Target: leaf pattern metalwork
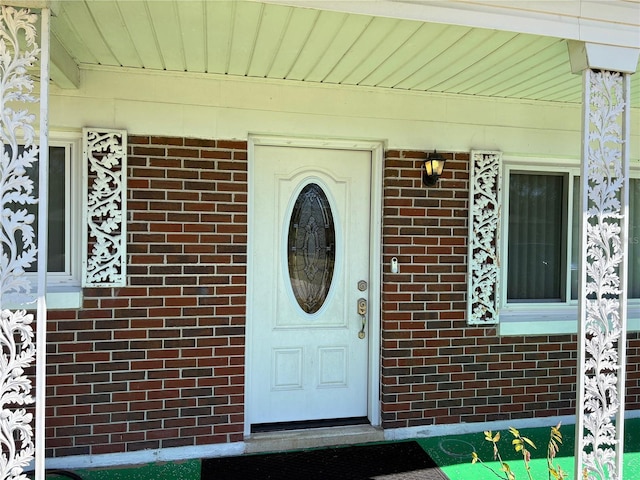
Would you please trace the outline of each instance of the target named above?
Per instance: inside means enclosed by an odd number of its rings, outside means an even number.
[[[472,151],[470,162],[470,195],[469,199],[470,211],[469,227],[468,306],[468,324],[490,324],[498,322],[498,281],[499,267],[498,244],[498,232],[500,217],[499,195],[500,191],[500,174],[501,152],[492,152]]]
[[[25,171],[37,161],[38,147],[34,145],[35,131],[32,125],[36,118],[24,106],[30,103],[38,103],[38,98],[33,94],[34,82],[27,69],[36,64],[40,50],[36,42],[36,26],[37,16],[24,9],[1,6],[0,17],[0,131],[4,146],[0,152],[0,213],[1,217],[0,242],[2,249],[0,260],[0,309],[2,299],[21,304],[34,300],[30,282],[23,274],[36,260],[35,230],[33,224],[36,216],[28,213],[25,206],[37,203],[34,193],[34,184]]]
[[[33,342],[33,332],[31,324],[34,317],[23,310],[14,312],[6,309],[0,313],[0,449],[0,479],[27,480],[22,471],[33,459],[35,451],[31,424],[33,416],[23,407],[34,403],[31,393],[31,382],[24,372],[33,363],[35,356],[35,346]]]
[[[584,428],[581,472],[586,480],[619,479],[616,464],[617,453],[622,454],[613,420],[621,408],[618,387],[619,360],[618,348],[625,348],[621,317],[621,298],[620,271],[623,261],[621,192],[625,181],[622,160],[622,125],[625,102],[623,96],[622,78],[621,74],[604,71],[598,72],[587,70],[591,96],[588,108],[588,139],[586,163],[587,178],[586,265],[586,280],[583,303],[585,321],[582,338],[585,363],[585,377],[582,382]]]
[[[35,144],[34,115],[28,112],[27,104],[39,103],[40,98],[33,94],[34,81],[27,71],[39,61],[40,50],[37,44],[36,15],[27,10],[0,6],[0,133],[3,143],[0,153],[0,213],[1,217],[0,240],[1,247],[0,264],[0,479],[27,480],[23,470],[33,460],[35,453],[31,423],[33,419],[24,407],[34,403],[31,393],[31,383],[25,372],[35,360],[35,346],[33,342],[32,315],[22,310],[13,312],[2,307],[4,301],[23,304],[33,301],[32,285],[23,273],[37,260],[37,252],[34,226],[35,216],[27,211],[26,206],[38,203],[34,195],[34,184],[26,171],[38,161],[38,148]]]
[[[124,286],[126,278],[126,222],[124,216],[126,206],[126,132],[107,130],[100,131],[84,129],[84,142],[87,176],[89,183],[85,200],[85,212],[87,216],[84,246],[89,249],[84,259],[84,286]]]

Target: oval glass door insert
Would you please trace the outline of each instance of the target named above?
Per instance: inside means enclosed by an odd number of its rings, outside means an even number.
[[[312,314],[318,311],[324,303],[329,292],[334,273],[335,255],[335,229],[333,217],[327,196],[323,190],[318,184],[310,183],[303,188],[295,202],[289,223],[287,249],[289,276],[294,295],[300,307],[307,313]]]

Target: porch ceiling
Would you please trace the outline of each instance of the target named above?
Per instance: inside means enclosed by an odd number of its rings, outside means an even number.
[[[315,9],[250,1],[159,0],[65,0],[60,2],[52,23],[52,78],[60,86],[68,88],[78,85],[77,67],[94,65],[323,83],[329,84],[521,99],[580,103],[582,91],[580,76],[571,73],[566,42],[558,38],[513,32]],[[632,76],[632,106],[640,109],[640,74]]]

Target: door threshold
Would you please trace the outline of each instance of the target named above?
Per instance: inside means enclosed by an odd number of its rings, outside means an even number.
[[[369,424],[367,417],[350,417],[346,418],[325,419],[313,420],[283,422],[256,424],[251,426],[251,433],[262,433],[293,430],[305,430],[315,428],[346,426],[365,425]]]
[[[384,441],[384,433],[382,429],[368,425],[352,425],[350,426],[342,426],[296,430],[276,431],[260,433],[254,433],[245,439],[246,453],[259,453],[283,451],[366,443]]]

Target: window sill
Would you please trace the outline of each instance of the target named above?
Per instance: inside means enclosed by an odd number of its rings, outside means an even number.
[[[47,291],[46,296],[47,309],[50,310],[77,309],[81,308],[83,296],[82,293],[82,288],[78,286],[50,286]],[[24,309],[29,310],[35,309],[35,303],[26,305],[14,304],[8,302],[3,305],[3,307],[12,310]]]
[[[47,308],[51,310],[58,309],[56,310],[65,309],[80,309],[82,306],[83,295],[81,286],[73,287],[66,286],[64,287],[50,287],[46,294]]]
[[[504,336],[541,335],[560,334],[577,334],[578,326],[578,306],[566,306],[568,307],[546,308],[537,309],[533,308],[523,309],[504,309],[500,311],[499,335]],[[628,306],[627,331],[640,331],[640,305],[635,304]]]

